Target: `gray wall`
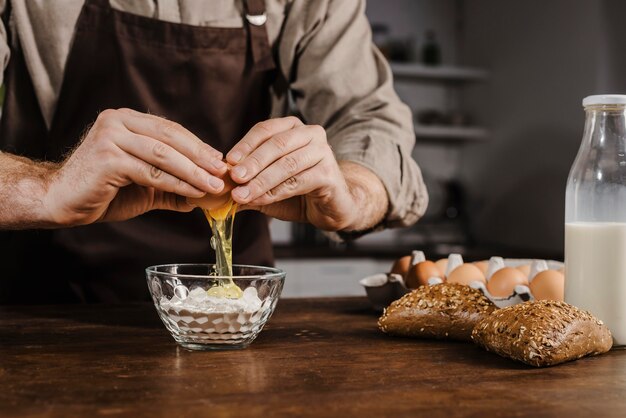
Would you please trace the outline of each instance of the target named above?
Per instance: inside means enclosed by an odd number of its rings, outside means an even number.
[[[425,31],[434,30],[441,51],[443,65],[454,65],[458,63],[460,42],[459,19],[459,8],[456,0],[367,0],[366,13],[371,23],[381,23],[389,26],[389,37],[396,39],[413,39],[415,58],[419,62],[419,54],[425,39]],[[460,152],[460,147],[419,140],[412,155],[420,166],[430,191],[430,202],[427,215],[441,213],[445,198],[442,188],[443,183],[458,177]],[[459,102],[458,85],[430,80],[401,79],[395,81],[395,88],[400,98],[410,106],[414,112],[425,109],[452,110],[457,109]],[[374,237],[370,236],[359,241],[364,242]],[[402,231],[395,231],[399,234],[406,234]]]
[[[464,53],[467,64],[490,68],[493,78],[483,91],[468,92],[466,105],[491,128],[493,135],[489,143],[467,147],[462,160],[461,175],[472,199],[472,228],[479,241],[553,252],[562,252],[565,185],[569,169],[580,143],[584,118],[580,102],[585,95],[609,92],[616,93],[625,92],[625,69],[623,17],[626,7],[621,1],[555,0],[504,1],[494,0],[473,0],[465,3]]]
[[[459,177],[468,192],[471,229],[479,244],[495,244],[527,250],[531,257],[533,251],[558,254],[563,251],[564,198],[566,178],[581,141],[584,118],[581,101],[586,95],[604,93],[626,93],[626,49],[623,44],[626,37],[626,0],[368,0],[367,12],[371,22],[389,22],[394,36],[414,35],[423,37],[424,30],[431,28],[436,31],[442,46],[444,63],[486,68],[493,74],[487,84],[469,84],[461,93],[461,108],[469,111],[477,124],[487,126],[491,132],[490,140],[484,143],[459,145],[418,144],[413,154],[431,183]],[[414,108],[429,106],[441,107],[448,96],[432,87],[400,82],[395,85],[401,97]]]
[[[438,41],[445,47],[441,50],[443,62],[450,64],[456,62],[457,56],[457,8],[454,0],[366,0],[366,13],[371,23],[382,23],[387,25],[389,29],[389,36],[393,38],[410,38],[415,41],[416,53],[418,53],[425,36],[426,30],[433,30],[436,34]]]

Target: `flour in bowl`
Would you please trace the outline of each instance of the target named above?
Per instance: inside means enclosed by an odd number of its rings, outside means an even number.
[[[212,313],[250,313],[258,311],[262,307],[262,302],[259,298],[255,287],[249,287],[244,290],[241,298],[234,299],[210,296],[207,291],[201,288],[193,288],[185,298],[181,298],[174,296],[170,299],[164,296],[160,299],[160,304],[163,309],[167,311],[173,310],[178,311],[183,309],[190,312],[207,314]]]

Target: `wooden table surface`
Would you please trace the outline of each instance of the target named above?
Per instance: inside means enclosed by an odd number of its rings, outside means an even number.
[[[545,369],[530,368],[486,352],[471,344],[390,338],[376,329],[377,315],[371,311],[365,298],[282,300],[266,328],[248,349],[236,351],[190,352],[177,346],[161,323],[152,305],[93,306],[0,307],[0,416],[256,416],[357,416],[362,417],[441,416],[626,417],[626,351],[613,351],[605,355]]]

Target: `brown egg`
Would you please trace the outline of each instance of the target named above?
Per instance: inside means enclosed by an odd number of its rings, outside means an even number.
[[[393,264],[390,271],[391,274],[400,274],[404,278],[406,278],[407,273],[410,267],[411,257],[409,254],[396,260]]]
[[[491,277],[487,284],[487,289],[494,297],[508,297],[513,293],[516,285],[529,285],[526,276],[518,269],[510,267],[505,267],[496,271]]]
[[[206,194],[199,198],[193,198],[189,197],[186,199],[188,204],[192,205],[208,210],[213,210],[221,208],[225,206],[231,199],[230,193],[222,193],[224,194],[216,195]]]
[[[230,191],[237,185],[226,172],[221,178],[224,182],[224,187],[220,193],[216,194],[205,194],[204,196],[197,198],[193,198],[189,197],[186,199],[188,204],[193,205],[208,210],[213,210],[221,208],[231,200],[231,195]]]
[[[468,285],[472,282],[476,281],[480,281],[485,282],[485,278],[483,273],[478,267],[471,263],[464,263],[452,271],[448,277],[446,282],[454,283],[458,283]]]
[[[448,259],[447,258],[443,258],[436,261],[435,263],[440,272],[442,276],[440,277],[445,277],[446,272],[448,263]]]
[[[424,261],[410,267],[405,280],[407,288],[416,288],[428,284],[428,279],[432,277],[436,277],[443,278],[443,276],[440,272],[435,263],[431,261]]]
[[[563,274],[564,276],[565,272],[565,267],[561,267],[561,268],[557,270],[559,272]]]
[[[473,263],[474,265],[480,269],[484,276],[486,276],[487,270],[489,265],[488,261],[484,260],[482,261],[477,261]]]
[[[535,276],[529,286],[532,294],[537,300],[547,300],[564,301],[564,275],[558,271],[554,270],[544,270]]]
[[[515,267],[524,274],[527,279],[529,275],[531,268],[531,264],[524,264],[526,265],[522,265]]]

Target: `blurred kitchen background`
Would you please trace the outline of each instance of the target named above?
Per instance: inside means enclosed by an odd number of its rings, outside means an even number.
[[[452,252],[462,253],[467,260],[485,259],[495,254],[506,257],[563,259],[565,182],[581,140],[584,118],[581,102],[586,95],[606,93],[626,93],[626,53],[620,48],[626,36],[626,1],[620,0],[470,0],[368,0],[367,9],[375,42],[390,60],[398,94],[413,109],[416,131],[416,146],[413,154],[422,169],[430,193],[430,204],[426,215],[415,227],[372,234],[351,243],[335,244],[310,227],[275,221],[271,224],[278,266],[287,270],[288,275],[283,296],[364,295],[357,281],[366,275],[387,271],[393,260],[415,249],[424,250],[429,259],[441,258]]]

